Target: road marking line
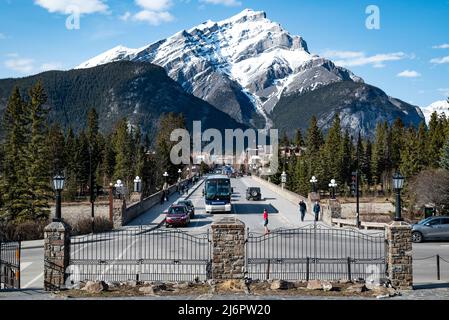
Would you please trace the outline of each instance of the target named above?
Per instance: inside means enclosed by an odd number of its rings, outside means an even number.
[[[44,273],[43,272],[40,274],[32,280],[27,283],[26,285],[21,287],[23,289],[25,289],[32,285],[33,283],[37,281],[44,276]]]
[[[20,265],[20,269],[21,273],[23,271],[30,266],[33,262],[21,262]]]

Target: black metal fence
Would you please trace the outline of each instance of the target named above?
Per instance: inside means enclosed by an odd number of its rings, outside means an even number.
[[[0,241],[0,289],[20,289],[20,259],[21,245],[20,241],[16,242],[4,242]]]
[[[261,280],[268,279],[299,280],[341,280],[345,279],[350,280],[361,278],[367,280],[379,280],[386,277],[386,244],[384,232],[372,232],[368,234],[354,229],[339,229],[316,223],[305,227],[294,229],[282,229],[274,231],[267,235],[261,235],[248,231],[246,250],[246,270],[249,278]]]
[[[131,228],[97,234],[91,234],[71,238],[70,253],[70,263],[67,272],[68,281],[74,283],[81,281],[92,280],[115,281],[186,281],[205,280],[211,277],[211,241],[208,232],[194,235],[178,230],[168,230],[141,228]]]

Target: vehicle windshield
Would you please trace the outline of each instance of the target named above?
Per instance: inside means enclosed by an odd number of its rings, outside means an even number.
[[[231,194],[231,190],[230,181],[229,179],[211,179],[206,182],[205,191],[207,201],[208,200],[221,199],[219,200],[229,198]]]
[[[425,219],[420,221],[421,222],[418,222],[419,225],[423,225],[427,223],[431,220],[432,220],[433,217],[429,217]]]
[[[180,207],[171,207],[168,212],[169,215],[184,215],[185,213],[185,207],[184,207],[178,206]]]

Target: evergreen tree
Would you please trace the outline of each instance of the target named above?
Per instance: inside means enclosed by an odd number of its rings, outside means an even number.
[[[67,167],[66,159],[65,154],[65,139],[64,134],[59,124],[54,124],[50,127],[48,135],[49,153],[51,164],[50,173],[52,174],[63,173],[65,168]]]
[[[446,170],[449,170],[449,137],[442,149],[440,161],[440,167]]]
[[[2,207],[0,211],[1,217],[7,221],[14,221],[19,217],[25,216],[29,208],[28,196],[29,192],[27,177],[27,151],[29,136],[27,131],[29,124],[29,119],[27,116],[27,108],[18,88],[15,87],[9,99],[4,115],[3,124],[6,135],[4,144],[2,145],[3,159],[3,167],[2,178],[0,186],[0,192],[2,196]]]
[[[158,133],[156,139],[156,156],[158,160],[157,171],[156,175],[157,179],[157,185],[162,186],[164,182],[163,174],[165,171],[169,174],[168,181],[171,184],[176,182],[178,178],[178,170],[182,167],[173,164],[170,159],[170,155],[172,148],[177,142],[170,141],[170,136],[173,130],[177,129],[181,129],[185,128],[185,120],[182,114],[181,115],[177,115],[173,113],[168,114],[163,116],[160,120]]]
[[[134,179],[133,174],[131,170],[132,164],[132,152],[130,140],[131,140],[131,135],[128,128],[128,122],[126,118],[124,118],[118,123],[114,138],[115,160],[114,179],[118,179],[122,180],[125,185],[129,188],[133,179]]]
[[[301,129],[297,129],[296,131],[295,138],[294,142],[297,147],[301,147],[304,146],[304,140],[302,134]]]
[[[30,102],[27,107],[30,113],[31,137],[27,150],[28,154],[27,172],[30,201],[30,207],[27,213],[18,219],[23,221],[41,219],[47,219],[50,213],[49,206],[49,201],[52,197],[50,165],[49,160],[49,147],[47,139],[48,135],[47,118],[49,110],[45,106],[47,98],[42,85],[39,81],[30,91]]]

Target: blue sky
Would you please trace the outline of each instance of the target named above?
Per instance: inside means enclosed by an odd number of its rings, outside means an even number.
[[[279,23],[292,34],[300,35],[307,41],[310,51],[329,58],[360,76],[368,83],[378,86],[390,95],[420,106],[426,106],[435,101],[445,99],[449,94],[449,0],[418,1],[374,0],[212,0],[0,0],[0,78],[20,77],[51,69],[69,69],[119,44],[132,48],[138,48],[171,35],[182,29],[188,29],[209,19],[217,21],[227,18],[247,8],[265,11],[269,19]],[[79,29],[70,30],[65,26],[68,15],[65,10],[75,4],[81,14]],[[379,10],[379,29],[367,29],[366,20],[371,17],[372,11],[367,14],[366,10],[369,5],[375,5]]]

